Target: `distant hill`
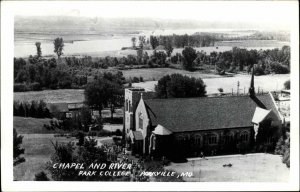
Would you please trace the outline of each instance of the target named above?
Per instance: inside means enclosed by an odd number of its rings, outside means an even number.
[[[52,33],[57,32],[62,32],[66,33],[71,32],[74,34],[78,33],[83,34],[81,33],[95,34],[111,32],[125,33],[138,31],[143,30],[170,29],[193,29],[197,28],[210,29],[230,29],[234,30],[241,29],[241,25],[245,29],[256,29],[260,27],[250,23],[247,24],[243,23],[243,24],[235,22],[228,23],[220,22],[214,22],[194,20],[177,20],[161,19],[139,18],[102,18],[96,17],[92,18],[84,17],[60,16],[53,16],[49,17],[43,16],[38,17],[36,16],[27,17],[15,16],[15,32],[19,33],[26,32],[30,32],[41,33],[50,32]]]

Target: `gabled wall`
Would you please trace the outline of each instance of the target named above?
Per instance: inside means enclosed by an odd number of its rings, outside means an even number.
[[[150,130],[148,130],[149,126],[149,123],[150,119],[149,119],[145,104],[143,98],[141,98],[135,112],[135,125],[136,131],[141,131],[144,139],[143,144],[143,152],[144,154],[148,153],[148,139],[147,137]],[[142,123],[140,126],[140,116],[142,119]]]

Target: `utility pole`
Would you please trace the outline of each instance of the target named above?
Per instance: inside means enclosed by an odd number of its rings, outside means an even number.
[[[237,85],[237,95],[239,95],[239,90],[240,82],[238,80]]]

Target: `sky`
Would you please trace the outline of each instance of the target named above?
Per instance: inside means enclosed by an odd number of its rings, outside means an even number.
[[[275,28],[281,29],[288,29],[291,25],[291,21],[297,17],[297,1],[199,1],[142,1],[85,1],[51,1],[32,1],[30,2],[21,1],[17,2],[8,2],[13,5],[14,14],[21,16],[50,16],[55,15],[76,16],[93,17],[116,18],[130,18],[141,17],[146,18],[177,19],[175,20],[188,19],[215,22],[233,22],[254,23],[262,25],[266,24]]]

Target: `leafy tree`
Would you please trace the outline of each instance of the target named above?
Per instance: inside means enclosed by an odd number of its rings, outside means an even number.
[[[59,59],[60,57],[63,53],[64,43],[63,38],[59,38],[59,37],[55,39],[53,43],[54,43],[54,51],[57,55]]]
[[[36,174],[35,175],[35,179],[33,180],[38,181],[49,181],[49,178],[48,178],[46,173],[43,171],[40,172]]]
[[[168,57],[170,57],[173,51],[172,42],[169,40],[168,39],[166,46],[165,45],[166,52]]]
[[[206,91],[205,88],[206,86],[201,78],[195,79],[197,78],[192,77],[184,76],[180,74],[174,74],[170,75],[167,75],[161,78],[155,88],[157,95],[157,97],[162,98],[170,98],[174,97],[176,98],[195,97],[202,97],[206,95]]]
[[[55,150],[55,152],[51,157],[51,161],[47,163],[47,168],[49,171],[53,180],[58,181],[72,181],[76,179],[77,177],[77,170],[73,169],[61,169],[53,168],[53,164],[56,163],[68,163],[77,162],[76,159],[75,155],[73,153],[74,149],[71,144],[72,143],[65,144],[67,145],[59,144],[56,141],[55,145],[54,143],[52,143]]]
[[[24,68],[25,65],[26,67],[26,61],[22,58],[14,58],[14,78],[16,78],[20,70]]]
[[[146,42],[145,36],[139,36],[139,45],[142,50],[144,46],[144,45]]]
[[[92,108],[94,108],[98,110],[101,117],[101,112],[104,106],[108,106],[107,105],[109,98],[110,95],[107,90],[111,89],[110,84],[108,80],[103,78],[99,78],[92,82],[87,84],[87,85],[84,92],[85,97],[85,101],[87,105],[88,105]]]
[[[290,90],[290,80],[287,80],[284,84],[284,88],[288,90]]]
[[[287,138],[281,137],[278,141],[276,145],[275,151],[275,155],[276,154],[282,155],[282,162],[286,164],[287,167],[290,167],[290,137],[288,136]]]
[[[132,37],[131,39],[133,48],[137,47],[136,46],[136,37]]]
[[[189,70],[189,71],[194,69],[194,61],[197,57],[196,50],[191,47],[187,47],[182,51],[183,59],[183,65],[184,69]]]
[[[78,141],[77,145],[82,146],[84,144],[84,140],[85,134],[82,132],[78,132],[77,137]]]
[[[117,107],[121,107],[123,105],[124,101],[124,94],[123,96],[124,91],[120,85],[114,82],[110,82],[109,85],[109,87],[107,91],[109,96],[108,97],[108,103],[107,103],[109,108],[110,108],[111,115],[111,119],[113,119],[113,113],[115,112],[115,108]]]
[[[17,129],[13,129],[13,166],[15,166],[23,162],[25,162],[25,158],[20,156],[25,153],[25,149],[20,146],[22,144],[23,136],[19,135],[18,134],[16,130]]]
[[[37,56],[39,59],[42,55],[41,47],[41,43],[40,42],[36,42],[35,44],[36,46],[37,52]]]
[[[111,177],[107,176],[99,176],[97,173],[95,176],[91,176],[87,177],[78,175],[78,170],[72,169],[57,169],[53,168],[53,163],[70,163],[74,162],[79,163],[83,163],[85,168],[80,171],[88,171],[88,166],[92,163],[109,163],[109,162],[103,148],[96,147],[97,141],[93,139],[85,139],[83,145],[78,148],[77,153],[70,143],[66,144],[59,144],[57,143],[53,144],[55,151],[51,158],[51,161],[47,163],[47,168],[51,174],[51,177],[56,181],[104,181],[111,180]],[[106,172],[106,169],[102,170]]]
[[[218,91],[221,93],[223,93],[223,88],[218,88]]]
[[[89,127],[88,127],[91,123],[92,122],[91,111],[89,108],[90,107],[85,106],[81,108],[80,113],[80,120],[83,126],[83,130],[85,131],[89,131]]]
[[[158,51],[158,52],[154,50],[153,53],[153,55],[151,57],[152,61],[157,64],[161,66],[164,66],[166,64],[166,60],[167,56],[165,52],[161,51]]]
[[[159,45],[159,41],[158,41],[157,37],[153,36],[150,36],[150,43],[153,49],[154,49]]]

